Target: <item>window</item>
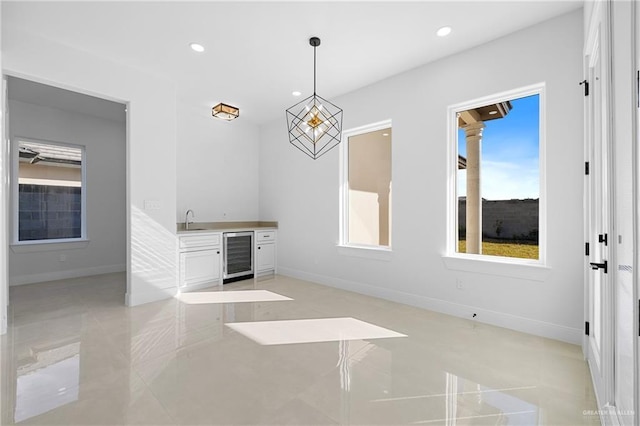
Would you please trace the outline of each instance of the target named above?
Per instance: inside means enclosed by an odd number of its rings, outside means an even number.
[[[86,239],[85,202],[85,149],[81,146],[50,142],[20,139],[14,143],[14,185],[13,189],[14,199],[14,243],[53,242]]]
[[[391,248],[392,176],[391,156],[392,152],[392,137],[391,120],[370,125],[344,132],[341,147],[342,168],[341,173],[342,200],[341,205],[341,245],[368,248],[380,248],[387,249]]]
[[[455,184],[450,189],[450,212],[454,212],[449,221],[449,253],[490,256],[497,258],[521,259],[526,263],[544,263],[544,198],[542,193],[543,149],[543,84],[455,106],[450,108],[450,168],[453,172]]]

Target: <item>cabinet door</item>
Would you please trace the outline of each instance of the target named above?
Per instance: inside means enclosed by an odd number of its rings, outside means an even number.
[[[258,271],[275,270],[275,243],[269,243],[267,244],[258,244],[256,252],[256,270]]]
[[[220,279],[220,249],[209,249],[205,250],[180,253],[180,287],[186,287],[216,281]]]

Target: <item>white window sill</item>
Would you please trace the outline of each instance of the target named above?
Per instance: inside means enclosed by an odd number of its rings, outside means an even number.
[[[510,277],[536,281],[545,281],[551,273],[551,268],[536,261],[521,259],[515,259],[503,257],[463,254],[441,256],[447,269],[468,272]]]
[[[338,254],[347,256],[380,260],[391,261],[393,253],[391,249],[387,247],[369,246],[343,245],[337,245]]]
[[[79,249],[87,247],[90,241],[87,239],[75,239],[73,240],[50,240],[28,241],[19,242],[11,244],[11,248],[14,253],[26,253],[73,249]]]

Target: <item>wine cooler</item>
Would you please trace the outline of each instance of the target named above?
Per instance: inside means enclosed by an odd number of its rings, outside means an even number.
[[[253,243],[253,232],[235,232],[231,233],[223,233],[223,250],[224,258],[223,281],[224,284],[235,281],[251,278],[253,278],[254,274]]]

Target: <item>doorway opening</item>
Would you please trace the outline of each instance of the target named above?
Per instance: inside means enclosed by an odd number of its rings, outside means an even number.
[[[9,143],[8,169],[9,191],[7,215],[9,232],[8,257],[9,311],[11,294],[23,285],[56,281],[58,286],[82,284],[82,277],[111,273],[125,275],[127,260],[127,108],[125,104],[72,91],[13,76],[6,77],[5,136]],[[120,281],[126,286],[126,277]],[[121,300],[124,306],[124,288]]]

